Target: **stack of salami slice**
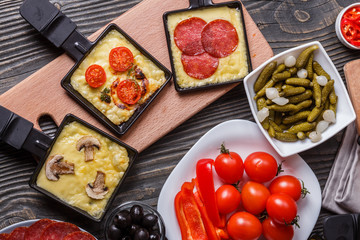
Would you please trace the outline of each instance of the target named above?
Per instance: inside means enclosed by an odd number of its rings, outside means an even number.
[[[70,223],[53,221],[49,219],[41,219],[34,223],[28,227],[20,227],[16,228],[10,233],[4,233],[0,234],[0,240],[95,240],[95,238],[90,234],[86,232],[81,231],[76,225]]]
[[[174,31],[174,40],[176,45],[182,52],[181,59],[184,71],[191,77],[198,79],[204,79],[213,75],[217,70],[219,63],[219,58],[223,58],[228,56],[237,49],[239,40],[237,32],[235,28],[229,21],[218,19],[212,21],[208,23],[202,19],[197,17],[193,17],[179,22]]]

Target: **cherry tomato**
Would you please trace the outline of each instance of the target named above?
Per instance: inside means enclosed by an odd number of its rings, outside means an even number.
[[[237,212],[231,216],[227,223],[227,229],[228,233],[233,240],[255,240],[259,238],[262,232],[262,226],[259,220],[253,215],[249,213],[245,212]]]
[[[125,47],[116,47],[111,50],[109,56],[109,61],[111,68],[117,71],[123,72],[127,70],[133,65],[134,59],[132,52],[127,48]]]
[[[216,157],[214,165],[216,172],[221,179],[225,182],[229,184],[233,184],[237,182],[242,178],[244,170],[244,167],[243,162],[241,158],[238,153],[232,152],[231,152],[222,145],[221,148],[221,154],[220,154]]]
[[[280,193],[276,194],[272,194],[268,199],[266,205],[266,209],[269,216],[271,218],[276,222],[280,224],[291,224],[294,219],[296,218],[297,212],[297,207],[296,203],[293,198],[286,194]]]
[[[255,152],[251,154],[246,158],[244,163],[245,171],[250,178],[251,180],[262,183],[265,182],[269,181],[275,177],[277,173],[278,169],[277,162],[273,156],[265,152]]]
[[[294,229],[292,225],[290,225],[278,224],[271,219],[272,218],[267,218],[262,222],[263,232],[263,236],[268,240],[290,240],[293,238],[294,234]]]
[[[274,179],[269,186],[269,189],[271,194],[280,193],[284,193],[290,196],[296,201],[301,197],[302,191],[302,187],[300,182],[296,177],[289,175],[284,175]]]
[[[121,101],[127,104],[131,104],[130,105],[134,104],[140,99],[142,91],[141,88],[137,82],[129,79],[124,79],[126,80],[121,81],[117,87],[117,95]]]
[[[240,193],[234,186],[230,185],[223,185],[217,189],[216,192],[216,196],[218,208],[219,212],[223,214],[227,214],[232,212],[237,209],[241,201],[241,195]]]
[[[255,215],[259,214],[265,210],[267,201],[270,195],[271,195],[269,191],[263,184],[251,181],[248,181],[243,187],[241,192],[242,200],[242,204],[246,211],[250,213]]]
[[[102,86],[106,81],[106,74],[103,68],[99,65],[93,64],[88,67],[85,73],[85,79],[90,86],[90,87],[95,88]]]

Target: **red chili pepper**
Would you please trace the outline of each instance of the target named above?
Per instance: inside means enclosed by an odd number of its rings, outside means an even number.
[[[345,12],[345,13],[342,18],[340,25],[341,30],[342,34],[346,40],[347,41],[351,44],[356,46],[360,46],[360,8],[356,7],[354,7]]]
[[[211,159],[202,159],[197,162],[196,173],[199,189],[198,189],[200,193],[208,215],[215,227],[224,227],[223,222],[220,217],[216,201],[214,182],[213,181],[212,168],[214,161]]]
[[[175,207],[175,211],[180,228],[182,236],[182,240],[208,240],[208,238],[199,209],[196,202],[193,191],[194,187],[194,182],[184,182],[182,186],[181,191],[176,195],[174,203]]]
[[[351,8],[344,13],[343,18],[345,18],[351,20],[356,20],[360,18],[360,8],[358,7],[353,7]]]

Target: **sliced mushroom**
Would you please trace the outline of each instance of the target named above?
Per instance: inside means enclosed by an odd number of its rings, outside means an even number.
[[[135,78],[139,80],[146,78],[145,77],[145,76],[141,69],[136,66],[135,69]]]
[[[59,176],[59,175],[66,174],[74,174],[74,164],[72,163],[64,162],[60,161],[64,158],[63,157],[62,155],[53,155],[55,156],[51,156],[46,162],[45,170],[45,174],[48,179],[49,180],[54,181],[58,181],[60,177]]]
[[[100,143],[98,139],[92,136],[84,136],[78,140],[76,147],[77,150],[80,151],[84,148],[85,156],[85,161],[92,161],[94,158],[94,147],[100,149],[101,144]]]
[[[86,192],[89,197],[93,199],[103,199],[108,192],[108,188],[105,185],[105,173],[104,173],[101,171],[97,171],[97,174],[93,184],[88,183],[86,186]]]

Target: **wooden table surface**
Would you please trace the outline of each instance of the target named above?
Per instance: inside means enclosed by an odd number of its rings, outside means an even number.
[[[139,200],[155,206],[162,186],[170,173],[177,163],[201,136],[213,127],[224,121],[234,119],[253,120],[243,85],[241,84],[191,118],[141,153],[130,171],[113,204],[114,206],[129,200]],[[343,46],[337,39],[334,28],[336,17],[342,8],[354,2],[349,0],[320,0],[316,1],[304,0],[244,0],[243,3],[276,54],[295,46],[308,42],[316,40],[321,42],[343,78],[343,67],[347,62],[357,59],[358,53]],[[89,231],[100,239],[104,239],[103,234],[103,224],[94,223],[64,207],[54,206],[54,202],[29,187],[28,182],[36,166],[36,162],[28,152],[16,150],[0,142],[0,229],[17,222],[30,219],[41,218],[52,218],[72,222]],[[56,49],[22,19],[18,12],[23,0],[0,0],[0,95],[60,55],[62,51]],[[88,36],[141,1],[137,0],[51,0],[68,16],[78,25],[79,31]],[[322,188],[324,187],[334,159],[342,138],[342,131],[334,137],[317,147],[300,154],[316,174]],[[321,234],[323,218],[332,214],[323,208],[314,231]],[[47,134],[53,135],[57,129],[46,119],[41,125]]]

